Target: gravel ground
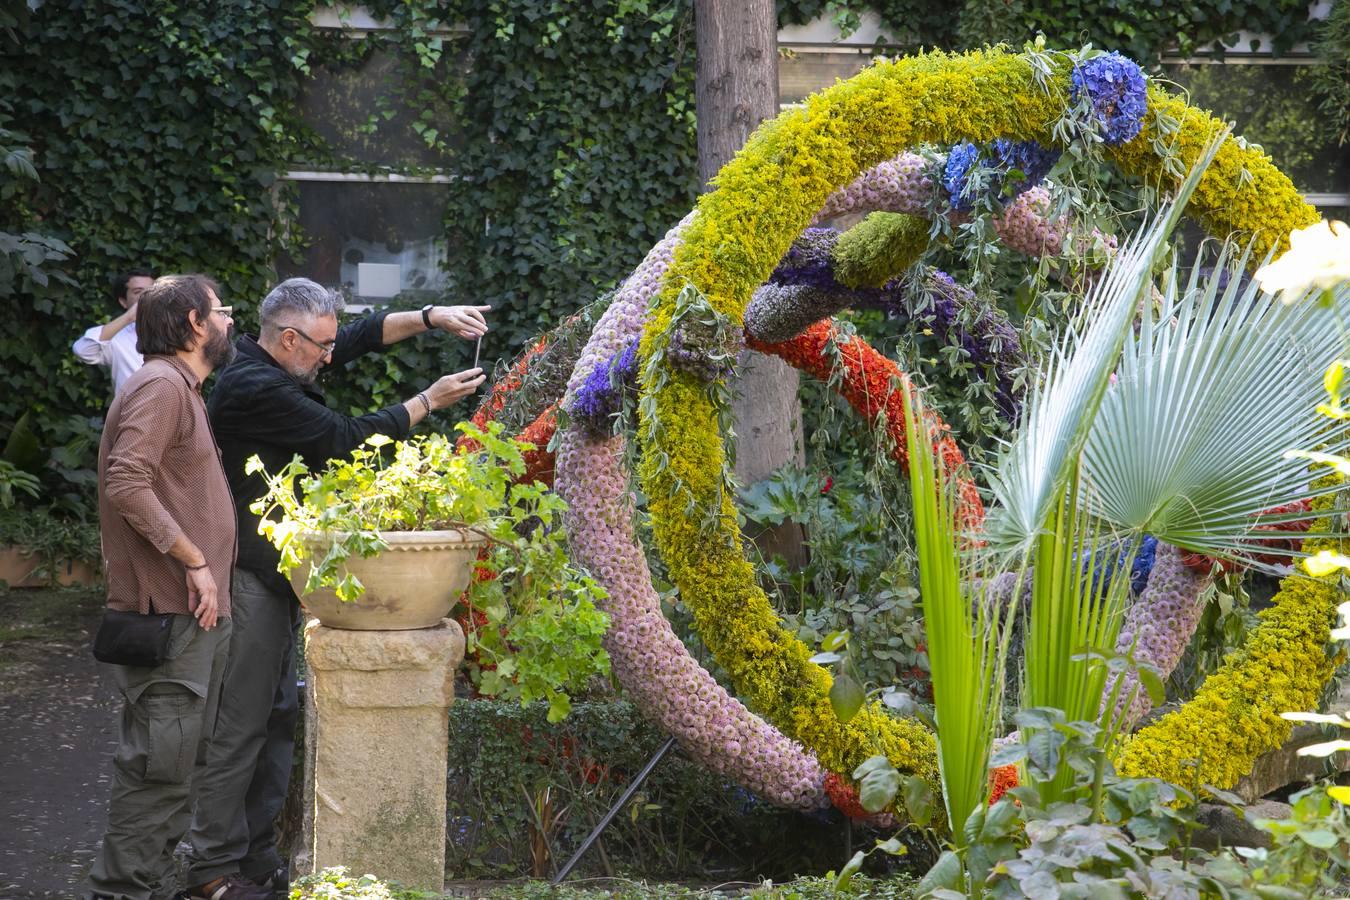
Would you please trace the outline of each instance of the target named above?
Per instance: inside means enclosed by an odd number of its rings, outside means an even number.
[[[103,831],[112,753],[115,748],[118,706],[114,687],[102,677],[89,648],[102,599],[96,591],[0,591],[0,743],[5,761],[0,767],[0,899],[73,898],[94,857]]]

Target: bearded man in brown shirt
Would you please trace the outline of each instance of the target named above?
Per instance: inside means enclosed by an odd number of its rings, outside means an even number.
[[[230,636],[230,578],[236,554],[236,525],[231,495],[200,392],[202,380],[233,357],[231,308],[219,305],[216,283],[201,275],[160,277],[141,297],[138,314],[138,347],[146,364],[125,382],[108,412],[99,452],[99,512],[109,610],[171,615],[167,658],[158,666],[109,665],[110,675],[124,697],[106,832],[83,897],[147,900],[165,895],[173,868],[173,850],[190,823],[189,787],[211,737]],[[213,888],[215,900],[258,899],[255,886],[223,883]]]

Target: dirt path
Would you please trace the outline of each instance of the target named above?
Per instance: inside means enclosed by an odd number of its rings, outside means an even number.
[[[94,857],[104,827],[111,758],[116,743],[117,707],[114,688],[103,679],[89,651],[90,631],[97,621],[98,596],[89,592],[0,592],[0,618],[10,639],[0,642],[0,829],[0,899],[73,898]]]

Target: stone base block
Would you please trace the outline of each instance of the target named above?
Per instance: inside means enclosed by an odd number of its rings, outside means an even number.
[[[307,735],[313,734],[306,767],[307,820],[304,868],[312,871],[339,865],[426,890],[442,891],[444,882],[446,823],[445,805],[449,707],[453,699],[453,675],[463,655],[464,639],[458,624],[445,619],[438,627],[408,631],[349,631],[325,627],[312,620],[306,630],[306,656],[312,705],[308,706]]]

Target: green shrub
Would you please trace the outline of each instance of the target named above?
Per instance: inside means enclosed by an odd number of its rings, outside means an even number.
[[[455,703],[450,714],[447,868],[451,878],[550,876],[572,853],[667,737],[643,720],[628,701],[577,702],[566,720],[554,726],[547,723],[547,704],[519,705],[485,700]],[[739,787],[689,761],[675,748],[661,761],[629,805],[620,813],[578,866],[576,876],[626,874],[647,878],[790,877],[799,872],[821,872],[840,865],[846,858],[846,825],[834,811],[811,816],[769,807]]]

